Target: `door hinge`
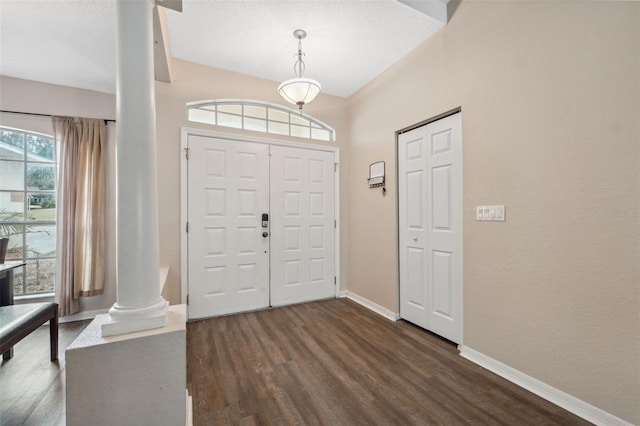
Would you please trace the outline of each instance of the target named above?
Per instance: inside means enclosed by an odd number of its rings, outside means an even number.
[[[186,304],[189,305],[189,294],[187,294],[186,297]]]
[[[184,148],[185,153],[185,157],[188,161],[190,157],[190,148],[186,147],[188,148]]]
[[[334,276],[334,285],[337,285],[337,278],[338,277]]]
[[[334,220],[334,229],[337,229],[337,220]]]
[[[187,220],[186,224],[186,228],[185,229],[188,234],[189,230],[189,223]]]
[[[335,162],[337,163],[334,163],[334,172],[337,172],[339,164],[340,163]]]

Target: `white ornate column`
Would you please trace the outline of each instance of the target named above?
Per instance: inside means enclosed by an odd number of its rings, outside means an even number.
[[[153,2],[149,0],[117,0],[117,288],[117,300],[108,314],[97,315],[66,351],[66,424],[70,426],[97,425],[172,425],[191,424],[191,418],[187,418],[186,373],[186,305],[169,306],[161,296],[159,263],[154,81],[152,23]]]
[[[165,326],[167,303],[162,297],[159,279],[159,254],[155,103],[153,33],[153,10],[154,4],[152,0],[117,0],[117,219],[117,300],[109,312],[110,320],[102,325],[102,336],[109,336]]]

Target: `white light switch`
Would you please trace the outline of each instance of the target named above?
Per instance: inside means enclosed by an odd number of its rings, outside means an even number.
[[[489,206],[476,206],[476,220],[481,221],[506,221],[506,211],[504,205],[491,205]]]

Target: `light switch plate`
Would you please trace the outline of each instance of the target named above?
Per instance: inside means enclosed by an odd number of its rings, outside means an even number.
[[[506,210],[505,205],[486,205],[484,206],[476,206],[476,220],[481,221],[506,221]]]

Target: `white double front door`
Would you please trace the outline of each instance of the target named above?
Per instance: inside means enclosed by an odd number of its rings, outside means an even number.
[[[188,274],[189,318],[201,318],[332,297],[335,293],[334,250],[335,233],[334,224],[334,152],[223,139],[214,137],[189,135],[187,142],[190,154],[187,164],[188,194]]]
[[[398,144],[399,208],[400,316],[405,319],[457,343],[462,343],[462,163],[461,113],[447,117],[399,135]]]

